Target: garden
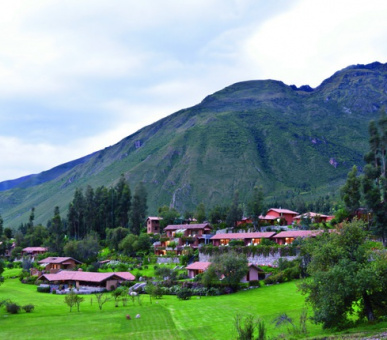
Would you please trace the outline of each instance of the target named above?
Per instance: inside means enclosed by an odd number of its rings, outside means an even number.
[[[34,310],[28,314],[22,310],[16,314],[11,314],[4,308],[0,308],[0,337],[4,339],[52,339],[54,331],[56,339],[122,339],[233,339],[237,338],[235,322],[237,316],[245,317],[251,315],[254,319],[259,318],[265,322],[268,335],[272,337],[288,337],[290,333],[299,328],[299,321],[305,307],[304,297],[298,292],[295,281],[239,291],[238,293],[218,296],[195,296],[188,300],[179,299],[173,295],[164,295],[160,298],[151,299],[148,294],[141,294],[135,299],[129,298],[126,302],[114,299],[113,293],[104,293],[108,299],[100,310],[96,295],[85,296],[79,307],[79,313],[75,307],[70,311],[64,297],[60,295],[37,293],[35,285],[22,284],[18,278],[9,278],[17,274],[16,269],[7,269],[4,273],[5,281],[0,288],[0,301],[8,299],[21,306],[34,305]],[[298,338],[311,338],[331,336],[337,334],[306,321],[306,334],[294,336]],[[347,329],[345,333],[378,332],[387,327],[387,321],[376,324],[359,324],[355,329]],[[284,315],[293,322],[294,328],[289,322],[277,325],[278,317]]]

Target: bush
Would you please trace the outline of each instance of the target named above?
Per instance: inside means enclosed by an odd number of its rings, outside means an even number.
[[[48,286],[38,286],[37,288],[37,292],[44,293],[50,293],[50,287]]]
[[[184,287],[183,287],[176,294],[178,299],[183,300],[189,300],[191,298],[192,294],[192,290],[188,288]]]
[[[27,313],[29,313],[33,311],[34,310],[34,306],[33,304],[29,304],[22,307],[22,309]]]
[[[249,286],[252,287],[259,287],[260,285],[260,281],[258,280],[253,280],[249,281]]]
[[[11,314],[15,314],[19,313],[19,312],[21,308],[20,306],[15,303],[7,303],[6,306],[6,311]]]

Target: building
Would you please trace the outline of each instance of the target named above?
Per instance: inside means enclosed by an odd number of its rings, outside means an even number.
[[[242,278],[241,282],[257,281],[265,278],[265,275],[264,270],[252,263],[248,263],[248,271],[246,275]],[[211,264],[211,262],[194,262],[186,267],[188,274],[189,277],[192,278],[206,271]]]
[[[214,246],[223,246],[228,245],[231,240],[239,240],[243,241],[245,246],[256,245],[260,244],[263,239],[271,239],[275,234],[275,232],[252,232],[248,233],[227,233],[217,234],[211,237],[211,240]]]
[[[66,271],[64,270],[54,274],[44,274],[39,277],[39,279],[50,284],[61,285],[66,285],[73,288],[80,289],[83,287],[87,287],[92,288],[92,287],[103,288],[110,290],[115,289],[119,283],[126,281],[131,281],[135,280],[135,276],[128,272],[116,272],[104,273],[94,272],[72,271]]]
[[[302,220],[309,220],[313,223],[324,223],[329,221],[333,219],[334,217],[335,216],[326,215],[313,212],[309,212],[302,214],[294,217],[294,222],[298,224],[302,224]]]
[[[277,244],[283,245],[287,245],[291,244],[294,240],[298,238],[315,237],[323,232],[323,230],[299,230],[295,231],[285,231],[281,232],[274,236],[273,237]]]
[[[147,227],[147,233],[150,234],[159,234],[160,232],[160,221],[163,219],[160,217],[148,217],[146,221]]]
[[[22,250],[21,255],[24,256],[30,256],[28,257],[34,258],[38,255],[46,253],[48,250],[48,248],[44,247],[27,247],[23,249]]]
[[[299,215],[298,213],[287,209],[280,209],[272,208],[267,211],[267,212],[265,216],[260,216],[259,219],[265,222],[274,224],[276,221],[280,224],[284,224],[291,225],[295,216]]]
[[[179,255],[184,247],[188,246],[192,248],[196,248],[202,244],[208,244],[213,234],[211,234],[212,228],[209,223],[204,223],[200,224],[191,224],[169,225],[163,230],[167,235],[162,235],[159,242],[154,242],[155,252],[156,255],[166,255],[166,251],[172,251]]]
[[[38,262],[39,265],[45,266],[45,271],[50,273],[51,274],[57,273],[58,272],[62,270],[68,270],[75,269],[75,268],[78,264],[82,264],[81,262],[71,257],[48,257]]]
[[[194,262],[186,267],[186,268],[188,272],[188,276],[189,278],[193,278],[199,274],[200,274],[207,270],[208,268],[211,264],[210,262]]]

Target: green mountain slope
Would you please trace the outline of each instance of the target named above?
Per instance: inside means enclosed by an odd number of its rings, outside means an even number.
[[[368,146],[368,122],[377,117],[380,109],[387,101],[387,64],[374,63],[367,65],[351,66],[336,73],[315,89],[305,86],[299,88],[271,80],[242,82],[230,86],[205,98],[200,104],[177,112],[140,130],[115,145],[73,162],[62,165],[38,175],[39,180],[7,181],[0,184],[0,212],[7,226],[15,226],[27,220],[30,208],[35,207],[36,221],[44,223],[51,217],[55,205],[59,205],[64,213],[76,187],[111,185],[124,173],[133,189],[139,181],[144,181],[149,195],[149,214],[155,214],[158,206],[172,204],[181,211],[192,209],[202,201],[209,207],[219,203],[228,203],[233,192],[238,188],[242,201],[247,201],[255,184],[263,185],[267,197],[281,197],[288,193],[323,192],[337,189],[343,182],[353,164],[363,166],[363,156]]]

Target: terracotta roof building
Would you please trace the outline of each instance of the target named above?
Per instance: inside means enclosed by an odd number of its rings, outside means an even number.
[[[262,239],[268,239],[272,238],[275,234],[275,232],[251,232],[247,233],[227,233],[217,234],[211,237],[211,240],[214,246],[226,245],[232,240],[243,240],[245,246],[250,245],[257,245],[261,243]]]
[[[47,281],[51,283],[59,283],[71,285],[78,289],[82,285],[92,286],[99,287],[103,287],[110,291],[113,287],[117,287],[117,282],[127,281],[131,281],[135,280],[135,276],[128,272],[114,272],[104,273],[94,272],[72,271],[67,271],[63,270],[55,274],[44,274],[39,277],[39,280]]]

